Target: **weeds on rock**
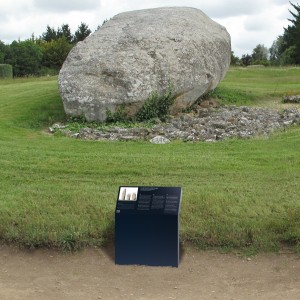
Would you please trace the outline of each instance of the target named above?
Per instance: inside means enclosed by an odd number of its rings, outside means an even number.
[[[170,108],[172,104],[173,104],[175,99],[173,91],[173,85],[171,84],[170,83],[167,89],[163,95],[159,95],[158,92],[155,92],[151,93],[148,99],[137,113],[135,117],[137,121],[151,120],[152,119],[158,118],[162,120],[166,120],[165,119],[170,113]]]
[[[142,122],[152,120],[157,118],[164,121],[170,113],[170,107],[174,102],[175,98],[173,90],[174,90],[173,85],[169,84],[165,92],[161,95],[156,91],[152,92],[141,108],[139,110],[134,117],[128,117],[125,110],[125,105],[120,106],[114,113],[109,110],[106,111],[106,122],[110,123],[123,122],[131,122],[133,123],[138,122]]]
[[[112,123],[113,122],[122,122],[126,120],[128,120],[128,118],[125,111],[125,106],[124,104],[120,106],[115,112],[111,112],[111,111],[107,109],[106,112],[106,122]]]

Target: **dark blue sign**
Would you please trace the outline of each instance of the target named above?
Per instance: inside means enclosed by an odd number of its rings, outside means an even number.
[[[115,260],[116,264],[133,264],[157,266],[171,266],[178,267],[179,263],[179,216],[182,191],[180,187],[120,187],[118,197],[115,213]]]

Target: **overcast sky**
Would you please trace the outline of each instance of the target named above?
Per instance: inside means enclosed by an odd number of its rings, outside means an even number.
[[[56,29],[63,24],[69,24],[73,33],[81,22],[86,23],[93,32],[106,19],[108,19],[121,12],[133,10],[166,6],[186,6],[199,8],[211,18],[226,27],[231,36],[232,42],[232,49],[238,57],[244,54],[251,54],[254,47],[259,44],[263,44],[269,48],[278,35],[283,34],[283,27],[287,27],[289,23],[287,19],[291,17],[288,10],[292,8],[288,0],[169,0],[156,0],[150,1],[130,0],[0,0],[0,40],[6,43],[10,43],[14,40],[24,40],[30,37],[33,33],[38,37],[45,31],[47,25]],[[295,4],[300,3],[300,0],[290,1]]]

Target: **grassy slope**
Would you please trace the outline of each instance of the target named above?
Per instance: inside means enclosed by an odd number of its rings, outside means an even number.
[[[282,97],[283,94],[295,93],[299,93],[300,86],[299,77],[300,72],[298,68],[263,68],[259,69],[237,68],[231,68],[227,74],[225,80],[220,84],[224,86],[237,89],[242,90],[253,93],[256,97],[264,97],[269,96],[274,97]]]
[[[32,246],[45,245],[55,247],[75,248],[87,244],[101,245],[113,233],[114,211],[118,185],[167,185],[183,187],[183,199],[181,215],[181,239],[202,247],[219,246],[267,250],[274,249],[283,241],[299,246],[300,236],[300,129],[296,128],[275,135],[269,139],[234,140],[213,144],[176,142],[166,145],[154,145],[144,142],[102,142],[84,141],[50,136],[41,130],[50,122],[63,118],[63,111],[57,90],[56,78],[0,81],[0,237],[2,241]],[[243,89],[248,92],[258,85],[257,94],[273,100],[292,86],[299,93],[300,85],[295,82],[300,76],[300,69],[284,70],[285,74],[293,73],[287,81],[282,81],[280,91],[272,98],[274,87],[271,83],[278,82],[282,69],[276,71],[258,70],[231,70],[220,87],[225,88]],[[244,78],[251,76],[251,81]]]
[[[231,68],[227,74],[225,80],[218,86],[225,95],[228,89],[229,94],[233,91],[231,90],[237,91],[248,100],[245,104],[250,105],[256,105],[269,107],[282,108],[283,106],[281,102],[283,95],[291,95],[300,93],[300,83],[299,79],[300,73],[299,68],[261,68],[257,69],[241,68]]]

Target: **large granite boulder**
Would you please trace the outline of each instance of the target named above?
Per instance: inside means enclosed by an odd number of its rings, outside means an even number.
[[[172,109],[173,114],[192,104],[203,94],[215,88],[225,75],[230,64],[231,50],[230,36],[224,27],[213,21],[198,9],[182,7],[174,7],[172,8],[158,8],[122,13],[114,17],[98,30],[73,48],[64,63],[59,75],[59,89],[67,115],[83,115],[89,120],[96,120],[105,121],[107,110],[114,112],[121,106],[125,106],[126,112],[133,116],[153,92],[163,93],[171,82],[176,99]]]

